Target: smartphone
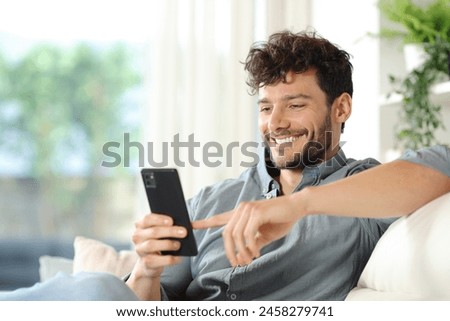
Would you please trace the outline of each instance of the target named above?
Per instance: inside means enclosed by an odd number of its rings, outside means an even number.
[[[188,233],[186,237],[182,239],[175,239],[181,242],[181,246],[179,250],[175,251],[168,251],[161,253],[165,255],[167,254],[179,256],[193,256],[197,255],[197,245],[194,237],[190,220],[181,184],[177,170],[173,168],[156,169],[150,168],[145,168],[141,170],[141,174],[145,188],[148,201],[152,213],[164,214],[173,217],[174,225],[186,227]]]

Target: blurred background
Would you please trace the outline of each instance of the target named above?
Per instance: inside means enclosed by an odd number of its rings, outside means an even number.
[[[202,146],[209,142],[218,142],[224,149],[231,144],[241,146],[246,142],[258,141],[256,99],[248,94],[242,64],[252,43],[265,39],[273,32],[285,29],[296,31],[313,29],[351,54],[354,67],[354,109],[342,138],[347,156],[355,158],[373,157],[385,162],[398,154],[393,132],[401,98],[386,95],[393,90],[388,75],[404,76],[406,72],[401,41],[376,37],[382,27],[391,23],[382,16],[375,0],[169,0],[162,1],[120,0],[49,0],[31,1],[17,0],[0,2],[0,240],[33,238],[72,239],[77,235],[129,243],[135,220],[149,211],[139,175],[140,168],[149,166],[148,159],[162,162],[164,155],[163,142],[173,142],[175,134],[185,143],[191,133]],[[190,165],[185,149],[178,156],[186,162],[185,166],[174,165],[172,152],[169,148],[168,166],[178,167],[186,196],[191,197],[203,186],[237,175],[245,169],[239,163],[245,159],[238,147],[212,167],[202,164],[202,148],[197,148],[194,155],[199,166]],[[449,119],[449,78],[442,81],[435,91],[436,101],[446,104],[444,118]],[[103,150],[108,141],[115,143],[110,150],[120,156],[120,163],[113,167],[101,166],[112,160]],[[448,143],[448,134],[442,129],[438,136]],[[142,143],[144,153],[135,145],[126,142]]]

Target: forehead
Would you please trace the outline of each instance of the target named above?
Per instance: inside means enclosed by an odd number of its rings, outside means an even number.
[[[258,90],[259,101],[274,100],[280,100],[293,97],[304,98],[325,97],[325,93],[320,88],[318,84],[315,70],[309,70],[302,73],[289,72],[286,76],[286,80],[277,82],[277,83],[264,86]]]

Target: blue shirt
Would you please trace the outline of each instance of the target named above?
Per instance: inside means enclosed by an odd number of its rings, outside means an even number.
[[[213,300],[343,300],[356,283],[378,240],[394,219],[347,218],[329,215],[315,215],[305,217],[297,222],[287,236],[265,247],[261,256],[245,267],[231,267],[225,254],[222,237],[223,228],[194,231],[200,253],[196,257],[184,258],[182,264],[165,268],[161,279],[163,299]],[[205,188],[197,195],[188,201],[188,207],[193,220],[203,219],[235,208],[240,202],[275,197],[280,194],[280,186],[269,173],[272,167],[261,160],[258,165],[243,172],[239,178],[227,180]],[[358,161],[347,158],[341,149],[333,158],[315,167],[309,167],[304,170],[302,179],[296,190],[297,192],[306,186],[326,184],[373,167],[379,164],[376,160],[370,158]],[[438,170],[450,177],[450,149],[442,146],[436,146],[422,150],[406,152],[400,159],[431,167]]]
[[[423,148],[416,151],[412,150],[408,150],[399,158],[402,160],[406,160],[411,162],[429,167],[439,171],[444,174],[450,177],[450,148],[442,145],[438,145],[431,147],[427,148]]]
[[[345,218],[328,215],[306,216],[296,224],[287,236],[265,247],[261,256],[245,267],[231,267],[225,253],[222,236],[223,228],[194,231],[200,253],[196,257],[184,258],[181,264],[166,268],[161,279],[165,299],[211,300],[343,300],[356,283],[377,241],[393,220],[382,220],[358,218]],[[266,162],[260,161],[257,166],[247,169],[236,179],[230,179],[205,188],[187,203],[193,220],[203,219],[235,208],[242,201],[258,200],[279,196],[281,187],[270,174]],[[296,190],[297,192],[306,186],[326,184],[375,166],[380,163],[370,158],[358,161],[347,158],[341,149],[333,158],[317,166],[304,169],[302,179]]]

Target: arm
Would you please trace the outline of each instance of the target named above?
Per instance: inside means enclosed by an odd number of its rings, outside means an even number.
[[[365,171],[338,181],[318,187],[308,187],[302,195],[295,195],[292,201],[297,196],[297,202],[306,201],[305,215],[320,213],[331,213],[335,215],[345,216],[379,218],[384,217],[395,217],[409,214],[430,201],[450,191],[450,178],[442,173],[431,168],[406,161],[398,160]]]
[[[260,255],[260,249],[271,242],[280,238],[287,234],[295,222],[305,216],[325,213],[340,216],[365,217],[379,218],[406,215],[432,200],[450,191],[450,177],[431,168],[406,161],[399,160],[382,165],[330,184],[306,188],[300,192],[270,200],[242,203],[233,211],[219,215],[203,221],[194,222],[193,227],[198,228],[204,228],[226,225],[223,234],[226,253],[232,265],[244,265],[250,263],[252,259]]]

